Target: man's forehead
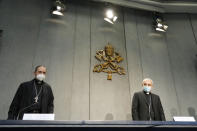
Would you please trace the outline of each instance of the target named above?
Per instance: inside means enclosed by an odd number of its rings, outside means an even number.
[[[150,80],[145,80],[144,83],[152,83],[152,81]]]
[[[46,67],[42,66],[37,69],[38,70],[46,70]]]

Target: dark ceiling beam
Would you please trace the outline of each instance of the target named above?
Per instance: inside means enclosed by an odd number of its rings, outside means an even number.
[[[163,2],[162,1],[146,0],[94,0],[92,1],[103,2],[110,3],[126,7],[130,8],[134,8],[144,10],[157,12],[166,13],[197,13],[197,2],[190,2],[186,0],[187,1],[181,1],[177,0],[172,2],[167,1]]]

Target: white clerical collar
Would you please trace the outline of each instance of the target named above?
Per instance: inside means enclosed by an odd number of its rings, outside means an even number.
[[[149,92],[145,92],[145,94],[149,95],[151,93]]]

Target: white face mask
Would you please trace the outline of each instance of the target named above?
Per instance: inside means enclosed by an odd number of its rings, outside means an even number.
[[[36,74],[36,79],[40,81],[43,81],[45,79],[45,75],[43,74],[38,74],[37,76]]]

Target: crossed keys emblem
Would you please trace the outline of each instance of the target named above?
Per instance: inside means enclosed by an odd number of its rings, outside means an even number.
[[[107,81],[108,80],[112,80],[112,73],[118,73],[120,75],[125,75],[125,71],[123,67],[122,67],[117,64],[123,61],[123,59],[120,55],[119,53],[115,52],[113,47],[112,45],[108,43],[105,47],[104,50],[98,50],[96,53],[96,54],[95,58],[101,62],[103,63],[99,64],[98,64],[94,66],[93,72],[97,72],[97,73],[101,72],[108,73]]]

